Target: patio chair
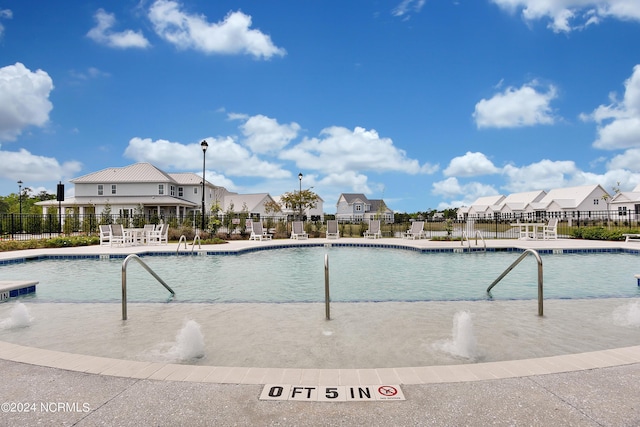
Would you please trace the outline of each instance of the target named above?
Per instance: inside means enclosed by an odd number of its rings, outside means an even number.
[[[125,231],[121,224],[113,224],[109,226],[111,237],[110,236],[111,245],[117,244],[122,245],[127,245],[131,243],[131,239]]]
[[[292,232],[290,238],[293,239],[303,240],[304,239],[308,239],[308,234],[304,231],[303,222],[301,221],[294,221],[292,224]]]
[[[166,224],[157,225],[153,231],[149,231],[148,236],[148,244],[162,244],[164,241],[164,244],[168,244],[168,230],[169,226],[165,223]]]
[[[111,231],[109,225],[101,225],[99,226],[100,238],[100,245],[107,245],[111,246]]]
[[[272,240],[272,235],[268,233],[263,227],[261,221],[256,222],[251,222],[250,227],[251,225],[251,234],[249,240],[261,240],[259,241],[268,240]]]
[[[543,227],[543,239],[557,239],[557,228],[558,220],[557,218],[553,218],[549,220],[547,225]]]
[[[378,238],[382,238],[382,236],[380,226],[380,220],[369,220],[369,226],[368,230],[364,232],[364,238],[371,238],[375,239]]]
[[[414,239],[412,240],[426,238],[426,234],[424,230],[424,221],[415,221],[411,223],[411,228],[404,233],[402,237],[406,239]]]
[[[338,221],[336,220],[328,220],[327,223],[326,238],[339,238]]]
[[[151,232],[155,231],[155,225],[153,224],[145,224],[143,228],[143,239],[146,244],[149,244],[150,239],[149,237]]]

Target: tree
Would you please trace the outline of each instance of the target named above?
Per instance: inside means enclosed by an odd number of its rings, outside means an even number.
[[[318,195],[309,189],[304,189],[301,191],[296,191],[284,193],[280,199],[283,205],[302,215],[305,210],[315,208],[319,199]]]

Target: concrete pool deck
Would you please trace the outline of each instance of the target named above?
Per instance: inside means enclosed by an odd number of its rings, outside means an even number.
[[[0,389],[2,407],[1,424],[14,425],[56,424],[85,426],[94,425],[394,425],[640,425],[640,346],[578,354],[534,359],[449,366],[373,369],[278,369],[198,366],[118,360],[39,349],[0,342],[0,365],[3,380]],[[352,401],[331,403],[303,401],[259,401],[264,383],[315,386],[401,385],[406,401]],[[391,238],[373,240],[344,238],[338,240],[312,239],[305,241],[276,240],[271,242],[233,241],[226,245],[202,246],[203,251],[239,251],[259,246],[346,243],[385,245],[403,245],[419,248],[461,248],[460,242],[416,241]],[[640,242],[603,242],[559,239],[546,241],[486,240],[487,246],[496,248],[571,249],[621,249],[640,250]],[[123,254],[153,252],[176,253],[177,244],[163,246],[62,248],[0,253],[0,260],[51,255]]]

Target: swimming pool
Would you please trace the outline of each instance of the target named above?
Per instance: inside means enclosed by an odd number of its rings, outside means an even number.
[[[237,255],[190,256],[147,256],[142,259],[177,292],[173,302],[265,303],[324,302],[324,253],[329,255],[331,301],[338,302],[445,301],[488,299],[486,288],[519,256],[517,252],[427,253],[412,250],[354,247],[298,247],[274,250],[250,252]],[[625,298],[640,296],[640,290],[634,277],[637,273],[640,256],[628,253],[591,253],[541,254],[544,267],[544,299],[606,298],[610,297]],[[105,259],[52,259],[27,262],[0,267],[0,275],[10,268],[12,279],[39,280],[37,292],[23,298],[41,302],[115,302],[121,300],[121,258]],[[537,266],[534,256],[523,261],[493,289],[491,299],[537,299]],[[166,302],[169,294],[152,276],[136,263],[130,263],[127,269],[128,297],[129,302]]]
[[[20,297],[30,319],[11,325],[15,302],[0,304],[0,340],[50,349],[126,359],[210,365],[303,368],[369,368],[434,365],[519,359],[637,345],[640,325],[639,291],[634,279],[640,257],[632,253],[564,254],[543,253],[545,280],[545,317],[536,316],[537,283],[535,258],[529,256],[493,290],[493,298],[486,297],[485,288],[519,256],[519,252],[442,253],[395,249],[333,246],[251,251],[237,255],[149,256],[142,258],[174,288],[177,297],[168,302],[168,292],[137,264],[129,265],[129,321],[120,321],[120,272],[123,259],[70,259],[35,261],[0,266],[0,273],[40,280],[35,296]],[[204,348],[195,349],[202,357],[183,357],[183,333],[190,320],[198,323]],[[332,296],[332,321],[324,320],[323,295],[323,254],[329,253]],[[468,318],[468,336],[456,336],[456,320]],[[33,276],[44,265],[39,277]]]

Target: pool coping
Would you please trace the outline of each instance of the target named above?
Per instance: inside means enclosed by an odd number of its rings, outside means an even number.
[[[424,384],[479,381],[561,373],[596,369],[640,363],[640,345],[582,353],[516,360],[468,364],[389,368],[343,369],[229,367],[190,365],[167,363],[134,361],[93,356],[36,348],[0,341],[0,359],[72,371],[127,378],[229,384],[253,384],[332,385]],[[462,246],[459,242],[408,241],[395,238],[386,243],[369,242],[364,239],[341,239],[340,243],[333,239],[320,239],[316,242],[280,241],[271,242],[233,241],[221,248],[211,245],[197,251],[203,254],[235,254],[258,250],[300,246],[324,246],[329,245],[391,247],[405,249],[452,252]],[[561,249],[566,253],[585,252],[607,252],[618,251],[640,254],[640,245],[633,242],[603,242],[559,239],[550,241],[488,240],[487,248],[494,250],[507,250],[520,251],[528,248],[555,252]],[[132,252],[141,255],[177,253],[178,245],[169,244],[162,251],[156,247],[82,247],[55,249],[38,249],[0,254],[0,262],[9,263],[32,259],[63,257],[82,258],[108,255],[123,258]]]

